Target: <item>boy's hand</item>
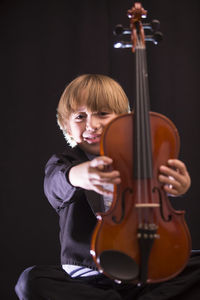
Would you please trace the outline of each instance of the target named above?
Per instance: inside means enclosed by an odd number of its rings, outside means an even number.
[[[159,181],[164,184],[164,188],[166,192],[174,196],[178,196],[184,194],[189,188],[191,184],[191,181],[190,176],[184,163],[181,161],[177,159],[170,159],[167,166],[161,165],[160,170]]]
[[[121,182],[120,175],[119,171],[114,170],[110,171],[103,171],[105,170],[105,166],[108,166],[112,164],[112,159],[103,155],[92,160],[78,165],[71,168],[69,174],[69,179],[70,183],[74,186],[84,188],[82,189],[92,190],[100,194],[105,195],[111,195],[114,193],[111,191],[107,190],[102,186],[105,184],[118,184]]]

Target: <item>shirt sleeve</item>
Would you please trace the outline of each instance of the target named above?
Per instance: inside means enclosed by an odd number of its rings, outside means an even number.
[[[45,169],[44,188],[44,192],[48,200],[53,207],[58,211],[63,207],[73,202],[73,197],[76,192],[79,188],[77,188],[71,185],[68,179],[68,174],[70,169],[75,165],[82,162],[78,161],[73,161],[73,162],[65,158],[59,157],[55,155],[51,157],[51,158],[47,163]]]

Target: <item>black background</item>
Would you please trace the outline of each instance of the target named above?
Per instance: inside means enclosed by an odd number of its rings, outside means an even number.
[[[14,293],[14,286],[20,273],[24,268],[36,264],[55,264],[59,262],[58,218],[46,199],[43,192],[44,166],[52,154],[64,150],[65,142],[56,124],[56,108],[59,98],[67,83],[78,75],[85,73],[100,73],[109,75],[120,82],[127,94],[132,105],[134,96],[134,57],[130,50],[114,49],[112,45],[115,39],[112,33],[114,26],[119,23],[126,25],[130,24],[125,11],[134,5],[132,0],[102,0],[62,1],[58,0],[34,1],[6,0],[0,2],[0,59],[1,93],[1,168],[0,211],[1,263],[0,274],[2,299],[17,299]],[[180,158],[186,163],[192,179],[192,187],[186,195],[177,199],[173,199],[174,207],[186,210],[186,219],[191,232],[194,249],[200,248],[199,229],[200,222],[199,215],[200,208],[199,197],[199,132],[200,126],[199,115],[200,61],[199,57],[200,49],[200,20],[199,16],[200,6],[199,0],[167,0],[143,0],[142,4],[148,11],[148,20],[159,19],[164,37],[163,41],[158,47],[148,43],[147,49],[151,104],[151,109],[169,117],[177,126],[181,139],[181,147]]]

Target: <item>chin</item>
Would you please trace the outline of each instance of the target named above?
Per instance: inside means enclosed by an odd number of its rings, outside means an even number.
[[[84,143],[79,145],[81,149],[91,154],[98,155],[100,154],[100,147],[99,143],[97,144],[92,144]]]
[[[88,153],[89,152],[92,154],[99,155],[100,151],[100,146],[95,144],[96,145],[89,145],[88,149]]]
[[[96,155],[100,155],[100,152],[98,148],[98,150],[94,149],[90,150],[92,151],[87,151],[90,152],[92,154]]]

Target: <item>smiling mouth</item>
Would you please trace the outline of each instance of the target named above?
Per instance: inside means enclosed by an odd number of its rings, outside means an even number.
[[[84,142],[85,141],[89,144],[95,144],[100,142],[101,136],[90,136],[92,137],[88,137],[84,138]]]

